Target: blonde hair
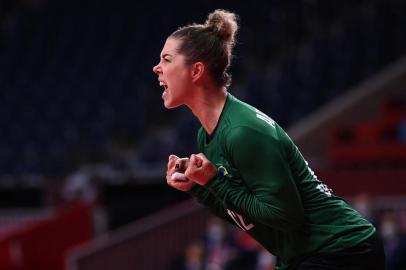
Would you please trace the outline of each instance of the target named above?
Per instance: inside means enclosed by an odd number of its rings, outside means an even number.
[[[220,9],[218,9],[213,12],[209,14],[204,26],[212,29],[223,39],[225,43],[229,44],[230,46],[234,46],[235,40],[235,35],[238,29],[237,18],[236,14]]]
[[[180,28],[170,35],[170,37],[178,39],[182,41],[178,49],[179,53],[185,55],[186,63],[191,64],[200,61],[204,62],[207,66],[213,80],[220,86],[224,86],[228,87],[231,83],[231,77],[227,72],[231,62],[232,54],[232,50],[235,44],[235,36],[238,30],[237,15],[231,12],[222,9],[218,9],[209,14],[205,24],[194,24],[186,26]]]

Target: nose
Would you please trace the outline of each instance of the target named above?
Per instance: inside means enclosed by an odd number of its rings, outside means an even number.
[[[157,74],[161,73],[161,68],[158,63],[157,65],[153,67],[153,72]]]

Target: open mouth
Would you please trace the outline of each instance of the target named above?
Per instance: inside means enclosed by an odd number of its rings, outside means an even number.
[[[162,81],[159,81],[159,85],[165,89],[163,90],[167,90],[168,86]]]
[[[163,81],[159,81],[159,85],[164,88],[164,90],[162,94],[162,98],[166,98],[165,97],[168,93],[167,88],[168,90],[168,85],[164,82]]]

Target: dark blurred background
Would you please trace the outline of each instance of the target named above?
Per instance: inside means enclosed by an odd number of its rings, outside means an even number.
[[[240,269],[271,270],[274,258],[245,236],[213,218],[181,192],[169,188],[165,182],[167,155],[187,156],[196,151],[195,142],[199,124],[185,107],[169,111],[163,107],[160,88],[152,71],[167,36],[180,26],[196,22],[203,23],[210,12],[217,8],[229,9],[239,15],[240,28],[231,71],[234,80],[229,92],[266,113],[288,131],[318,175],[340,196],[344,197],[367,218],[377,226],[385,241],[389,269],[405,269],[406,247],[403,235],[406,230],[406,79],[406,2],[400,0],[344,1],[340,0],[264,1],[199,1],[61,0],[1,0],[0,5],[0,269]]]

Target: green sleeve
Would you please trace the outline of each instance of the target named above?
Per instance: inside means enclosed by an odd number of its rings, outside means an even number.
[[[279,230],[286,231],[297,229],[303,223],[303,209],[300,196],[291,173],[284,149],[275,127],[270,126],[263,131],[244,126],[234,128],[225,136],[226,140],[226,153],[233,166],[239,170],[242,179],[238,181],[228,181],[224,178],[218,177],[211,180],[206,186],[216,197],[221,199],[224,207],[241,214],[254,222],[258,222]]]
[[[194,184],[191,189],[188,193],[192,196],[196,197],[199,203],[200,203],[208,207],[213,214],[235,225],[233,221],[227,213],[227,211],[224,207],[220,200],[215,197],[206,187],[198,185],[199,184]]]

